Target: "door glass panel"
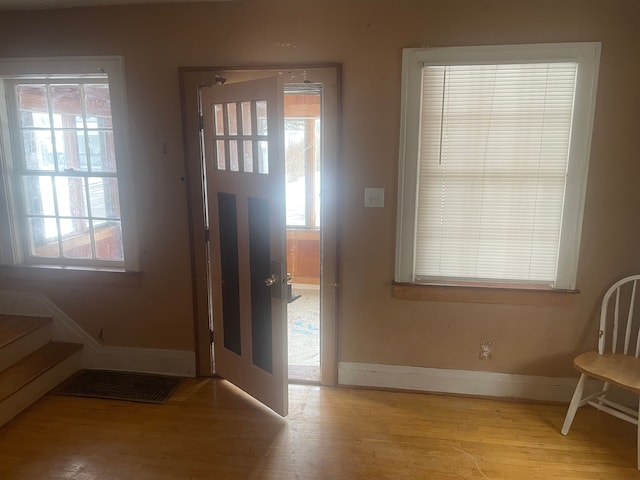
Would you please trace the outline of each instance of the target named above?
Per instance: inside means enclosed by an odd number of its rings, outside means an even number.
[[[236,136],[238,132],[237,121],[237,108],[235,103],[229,103],[225,105],[227,105],[228,120],[228,134],[232,136]]]
[[[252,135],[252,123],[251,106],[251,102],[241,102],[242,126],[242,135]]]
[[[225,151],[225,140],[216,140],[216,152],[217,166],[218,170],[226,170]]]
[[[239,172],[239,165],[238,144],[237,140],[230,140],[229,143],[230,168],[231,171]]]
[[[244,172],[249,172],[249,173],[253,172],[253,142],[249,140],[245,140],[243,143],[243,166]]]
[[[268,146],[268,141],[258,141],[258,173],[263,174],[268,174],[269,172]]]
[[[218,192],[218,205],[219,223],[222,287],[221,285],[222,302],[223,332],[224,347],[241,356],[240,294],[239,289],[238,248],[236,195]]]
[[[215,135],[220,136],[224,136],[224,127],[223,110],[223,106],[220,104],[214,104],[214,123]]]
[[[257,135],[264,136],[268,135],[267,122],[267,102],[263,100],[255,101],[256,109],[256,121]]]
[[[272,289],[279,289],[279,278],[274,286],[268,286],[264,283],[271,275],[269,200],[249,197],[248,203],[251,285],[252,364],[270,373],[272,372],[272,324],[271,303]]]

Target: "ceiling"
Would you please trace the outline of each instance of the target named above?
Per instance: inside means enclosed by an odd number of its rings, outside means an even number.
[[[232,1],[230,0],[0,0],[0,10],[20,10],[43,9],[51,9],[75,7],[84,7],[114,5],[137,4],[162,3],[178,3],[198,1]]]

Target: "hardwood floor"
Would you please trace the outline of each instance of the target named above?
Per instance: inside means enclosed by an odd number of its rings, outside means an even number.
[[[550,479],[611,480],[640,479],[640,474],[635,468],[635,427],[592,409],[580,408],[569,436],[563,437],[559,432],[567,406],[533,404],[419,394],[296,385],[290,385],[290,417],[281,419],[221,379],[187,379],[165,406],[47,395],[0,430],[0,479],[146,480],[291,479],[412,479],[446,480],[453,479]]]

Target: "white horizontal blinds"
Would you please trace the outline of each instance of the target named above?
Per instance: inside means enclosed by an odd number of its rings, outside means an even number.
[[[531,64],[429,66],[423,67],[423,88],[420,139],[415,274],[417,280],[436,278],[519,281],[553,283],[556,276],[577,67],[577,63],[537,63]]]

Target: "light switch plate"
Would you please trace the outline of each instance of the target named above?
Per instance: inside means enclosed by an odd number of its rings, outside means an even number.
[[[379,208],[384,207],[384,188],[372,188],[366,187],[364,193],[364,207],[375,207]]]

